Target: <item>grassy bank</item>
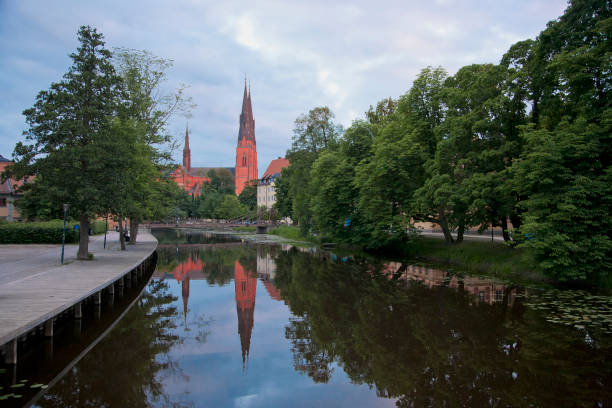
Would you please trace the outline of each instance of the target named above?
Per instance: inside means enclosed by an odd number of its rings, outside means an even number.
[[[309,235],[305,237],[301,235],[299,227],[291,226],[281,225],[277,227],[269,230],[267,234],[276,235],[289,239],[301,241],[309,241],[315,243],[320,243],[315,236]]]
[[[548,279],[537,271],[536,264],[532,256],[527,250],[512,248],[500,242],[482,241],[465,241],[459,244],[447,245],[443,239],[420,237],[407,243],[392,247],[374,250],[367,252],[378,255],[407,258],[459,268],[468,272],[517,280],[544,281]],[[277,235],[294,240],[307,240],[314,243],[320,243],[317,237],[311,236],[305,237],[301,235],[298,227],[290,226],[280,226],[269,231],[269,234]]]
[[[435,263],[458,267],[464,270],[504,278],[520,279],[540,281],[549,280],[537,270],[536,263],[529,251],[523,249],[511,248],[500,242],[463,241],[459,244],[447,245],[443,239],[421,237],[392,250],[400,255]]]

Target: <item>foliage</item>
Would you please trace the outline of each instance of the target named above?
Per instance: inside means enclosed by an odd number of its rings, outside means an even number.
[[[39,222],[13,223],[4,223],[0,224],[0,244],[59,244],[62,242],[63,226],[63,220],[51,220],[53,221]],[[74,221],[66,221],[65,240],[66,243],[79,243],[79,230],[75,230],[74,227],[78,223]],[[90,224],[94,234],[104,233],[105,229],[105,222],[97,220]]]
[[[215,213],[217,218],[224,219],[232,219],[237,218],[241,216],[245,213],[245,209],[240,203],[238,199],[235,194],[228,194],[223,196],[223,198]]]
[[[76,53],[70,54],[73,64],[60,82],[51,84],[49,90],[40,92],[33,107],[23,111],[29,128],[25,133],[26,139],[33,144],[18,143],[13,154],[17,159],[12,171],[17,178],[34,175],[40,176],[34,181],[39,193],[43,192],[53,208],[61,208],[63,203],[69,203],[73,213],[78,216],[83,227],[87,226],[88,218],[104,210],[100,198],[112,195],[108,185],[103,181],[115,173],[115,169],[108,165],[109,155],[106,142],[113,132],[112,120],[119,110],[119,102],[122,91],[122,81],[113,68],[110,52],[104,48],[103,36],[93,28],[82,26],[77,33],[80,45]],[[79,259],[87,259],[87,236],[81,238],[78,254]]]
[[[329,108],[316,108],[297,118],[292,148],[287,155],[291,162],[277,186],[277,211],[299,223],[302,236],[316,232],[339,242],[379,249],[411,242],[414,221],[438,223],[448,244],[462,242],[464,230],[501,227],[505,241],[513,248],[519,246],[535,258],[535,268],[556,280],[606,282],[612,268],[612,183],[610,165],[612,154],[612,109],[610,94],[610,39],[612,35],[612,9],[604,2],[596,0],[572,0],[561,18],[550,23],[535,40],[526,40],[513,44],[498,64],[477,64],[465,66],[449,77],[442,67],[423,69],[409,90],[397,100],[384,99],[366,113],[367,122],[358,120],[342,135],[333,133]]]
[[[281,236],[285,238],[296,240],[314,240],[314,237],[310,236],[302,236],[301,231],[298,227],[281,225],[276,227],[269,230],[268,234]]]
[[[257,182],[258,181],[254,180],[248,183],[240,194],[238,198],[242,206],[249,210],[255,210],[257,206]]]

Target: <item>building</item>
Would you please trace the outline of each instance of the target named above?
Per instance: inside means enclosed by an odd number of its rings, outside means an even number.
[[[241,115],[240,113],[238,140],[236,151],[235,175],[236,191],[236,195],[240,195],[242,191],[249,182],[249,181],[258,179],[258,170],[255,131],[255,124],[252,111],[252,104],[251,100],[250,87],[247,94],[246,78],[245,83]]]
[[[183,152],[183,163],[172,172],[171,172],[170,177],[175,183],[185,191],[194,197],[197,197],[201,195],[203,184],[211,181],[207,176],[209,169],[211,168],[203,168],[199,167],[195,168],[191,168],[191,154],[189,146],[189,130],[187,126]]]
[[[265,206],[267,209],[271,209],[276,201],[275,182],[281,175],[282,169],[289,166],[289,160],[282,158],[277,158],[271,162],[263,176],[258,182],[257,189],[257,207]]]
[[[24,180],[17,180],[13,178],[10,178],[4,181],[0,180],[0,219],[9,221],[10,222],[21,220],[20,214],[15,205],[16,201],[24,195],[17,190],[23,185]],[[0,155],[0,174],[8,167],[14,163]]]
[[[245,78],[245,83],[241,114],[239,118],[239,125],[238,138],[236,150],[236,156],[235,167],[191,167],[191,153],[189,145],[189,131],[187,127],[186,132],[183,153],[183,163],[170,174],[170,178],[184,190],[194,197],[201,196],[203,184],[211,182],[207,174],[211,170],[218,172],[229,172],[234,178],[236,196],[240,194],[249,181],[258,179],[257,155],[255,133],[255,124],[252,111],[251,92],[247,87]]]

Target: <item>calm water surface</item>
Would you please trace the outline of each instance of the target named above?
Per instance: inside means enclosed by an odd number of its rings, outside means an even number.
[[[364,258],[293,246],[245,243],[226,236],[170,230],[156,232],[160,245],[157,269],[140,297],[109,333],[35,402],[38,407],[93,406],[128,407],[300,407],[331,406],[360,407],[480,406],[607,407],[611,404],[612,375],[610,322],[610,298],[582,292],[523,287],[419,265]],[[22,373],[30,381],[36,381],[36,372]]]

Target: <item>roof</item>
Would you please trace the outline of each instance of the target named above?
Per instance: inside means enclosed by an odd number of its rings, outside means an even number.
[[[226,170],[230,172],[231,174],[235,176],[235,168],[233,167],[191,167],[190,171],[189,172],[190,175],[195,176],[207,177],[210,170],[214,170],[217,172],[220,170]]]
[[[1,155],[0,156],[0,162],[10,162],[10,160],[6,158]]]
[[[266,171],[262,177],[262,179],[265,179],[273,177],[279,177],[281,173],[282,169],[288,167],[290,164],[289,160],[284,158],[279,158],[271,161]]]

